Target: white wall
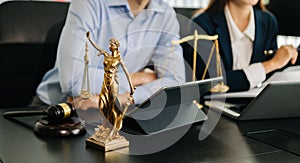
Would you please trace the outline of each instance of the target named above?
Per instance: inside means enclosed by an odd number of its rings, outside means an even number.
[[[167,2],[172,6],[175,7],[181,7],[196,8],[201,8],[206,7],[209,1],[210,0],[163,0]]]

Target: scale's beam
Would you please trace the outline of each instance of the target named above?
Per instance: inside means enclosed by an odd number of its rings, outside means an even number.
[[[178,44],[182,44],[181,43],[189,41],[194,40],[194,48],[193,57],[194,55],[193,60],[193,74],[192,81],[195,81],[196,79],[196,66],[197,50],[197,42],[199,39],[211,41],[215,41],[218,40],[218,35],[208,36],[210,35],[198,35],[198,33],[196,29],[194,32],[194,35],[187,36],[181,39],[176,41],[171,41],[172,45]],[[205,71],[204,75],[206,73]]]
[[[188,36],[176,41],[174,41],[170,42],[174,45],[177,44],[181,44],[181,43],[193,40],[197,39],[196,40],[202,39],[205,40],[212,40],[210,41],[216,40],[218,39],[218,35],[209,36],[207,35],[196,35],[196,37],[191,35],[192,36]]]

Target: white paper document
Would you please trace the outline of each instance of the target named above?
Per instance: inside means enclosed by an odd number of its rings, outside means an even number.
[[[246,91],[237,92],[225,93],[215,93],[211,95],[205,96],[204,99],[217,99],[234,98],[254,98],[263,90],[264,86],[262,87],[256,88]]]
[[[285,70],[284,68],[285,73],[287,71],[298,71],[299,73],[300,69],[300,65],[298,66],[293,66],[287,67]]]
[[[283,71],[274,73],[271,77],[264,82],[259,88],[254,88],[247,91],[235,92],[228,93],[214,94],[207,96],[204,97],[204,99],[224,98],[255,98],[264,88],[268,83],[279,82],[300,82],[300,66],[295,66],[290,68],[290,67]]]

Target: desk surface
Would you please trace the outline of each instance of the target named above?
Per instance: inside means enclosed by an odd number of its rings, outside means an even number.
[[[66,163],[80,163],[84,162],[89,163],[98,162],[131,162],[129,163],[139,162],[225,162],[300,162],[300,157],[290,153],[241,135],[241,132],[236,122],[223,117],[219,121],[212,133],[205,139],[201,141],[198,138],[199,133],[202,123],[193,125],[181,139],[171,146],[159,152],[145,155],[132,155],[122,154],[118,152],[109,152],[105,154],[102,152],[85,146],[85,141],[89,134],[78,137],[66,138],[41,138],[36,136],[31,130],[30,125],[26,127],[5,119],[1,115],[0,122],[0,163],[14,163],[25,162],[36,163],[34,162],[53,163],[63,162]],[[21,119],[34,124],[35,117],[28,117]],[[9,109],[1,109],[0,116],[1,114]]]

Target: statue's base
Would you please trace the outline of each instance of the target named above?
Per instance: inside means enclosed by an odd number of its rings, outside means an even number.
[[[89,138],[87,139],[86,140],[86,145],[102,151],[106,152],[122,148],[128,147],[129,145],[129,141],[125,140],[121,139],[123,140],[117,140],[111,141],[107,143],[102,142],[98,141],[93,140],[95,139]]]
[[[86,140],[86,145],[97,149],[105,152],[114,150],[126,147],[130,146],[129,145],[129,141],[126,140],[125,137],[122,136],[117,133],[110,135],[111,129],[102,126],[98,126],[98,128],[95,128],[95,132],[94,135],[93,135],[87,139]]]

